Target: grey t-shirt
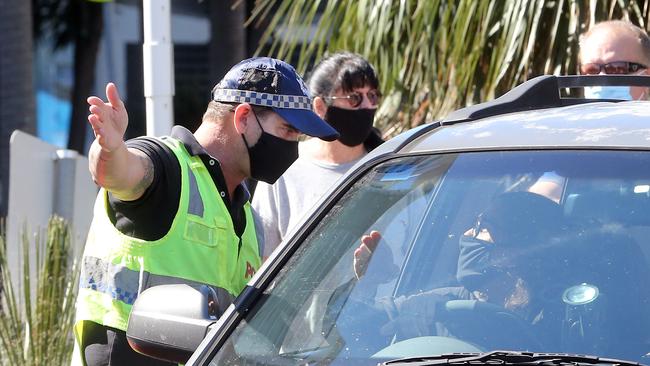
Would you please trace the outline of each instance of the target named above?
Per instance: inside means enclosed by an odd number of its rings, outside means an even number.
[[[332,164],[299,157],[290,168],[272,185],[262,182],[258,183],[254,192],[252,205],[256,221],[256,228],[259,237],[263,235],[263,256],[267,258],[287,234],[332,185],[359,160],[341,164]]]

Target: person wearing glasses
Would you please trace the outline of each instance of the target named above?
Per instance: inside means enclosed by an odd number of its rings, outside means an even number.
[[[614,20],[601,22],[593,26],[580,39],[580,74],[587,75],[621,74],[626,75],[649,75],[648,68],[650,64],[650,39],[644,30],[627,21],[621,20]],[[585,88],[585,98],[604,99],[645,100],[648,96],[648,88],[640,87],[614,86],[599,86]]]
[[[580,39],[580,61],[579,70],[581,75],[649,75],[648,68],[650,64],[650,38],[645,31],[628,21],[620,20],[612,20],[598,23],[589,29]],[[640,87],[616,86],[593,86],[584,88],[584,98],[595,99],[643,100],[648,99],[648,88]],[[529,188],[530,192],[540,194],[551,199],[557,203],[561,200],[566,180],[555,172],[546,172],[538,181]]]
[[[334,54],[324,59],[315,66],[308,81],[314,112],[339,132],[339,139],[327,143],[314,138],[299,143],[300,157],[274,185],[261,182],[256,186],[252,202],[258,225],[258,233],[263,234],[265,259],[277,247],[288,232],[294,227],[304,214],[343,174],[372,149],[383,142],[377,129],[373,128],[374,117],[381,97],[377,75],[372,65],[358,54],[344,52]]]
[[[650,64],[650,39],[644,30],[627,21],[619,20],[599,22],[589,29],[580,39],[580,61],[579,70],[581,75],[649,75],[648,68]],[[648,88],[640,87],[616,86],[593,86],[584,88],[584,98],[595,99],[644,100],[648,99]],[[546,172],[529,188],[530,192],[540,194],[559,203],[563,193],[566,179],[555,172]]]

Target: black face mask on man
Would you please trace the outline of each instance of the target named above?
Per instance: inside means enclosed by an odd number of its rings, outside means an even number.
[[[338,131],[340,135],[338,140],[345,145],[352,147],[362,144],[370,134],[374,119],[376,109],[345,109],[332,106],[329,106],[324,117],[325,121],[327,122]]]
[[[251,110],[262,132],[261,136],[253,146],[249,145],[244,135],[242,136],[248,151],[251,173],[251,178],[271,184],[273,184],[293,163],[298,157],[298,142],[285,140],[277,137],[264,131],[262,126],[254,111]]]

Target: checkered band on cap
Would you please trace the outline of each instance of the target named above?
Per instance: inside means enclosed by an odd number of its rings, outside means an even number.
[[[287,95],[273,94],[253,91],[232,89],[214,89],[212,95],[212,100],[220,102],[228,102],[247,103],[255,105],[288,109],[295,109],[312,110],[311,100],[308,96]]]

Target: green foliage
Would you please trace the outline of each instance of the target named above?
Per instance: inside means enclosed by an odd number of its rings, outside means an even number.
[[[22,237],[22,262],[21,293],[16,293],[14,285],[18,279],[12,279],[8,269],[7,250],[4,235],[0,235],[0,280],[3,287],[0,294],[0,365],[69,365],[73,346],[72,330],[74,319],[75,286],[78,278],[78,271],[71,259],[71,232],[65,220],[54,216],[49,222],[45,242],[36,238],[36,251],[30,252],[30,241],[25,233]],[[36,278],[30,278],[30,261],[36,266]]]
[[[379,125],[390,135],[422,123],[443,117],[452,110],[495,98],[525,80],[543,74],[576,74],[579,35],[595,22],[608,19],[628,19],[645,29],[650,17],[650,0],[443,0],[296,0],[290,1],[258,0],[249,22],[268,22],[268,27],[261,40],[259,50],[268,49],[271,55],[286,60],[298,59],[297,65],[299,72],[306,73],[313,59],[319,59],[325,54],[345,50],[359,53],[370,60],[377,68],[383,93],[386,97],[378,114]]]

